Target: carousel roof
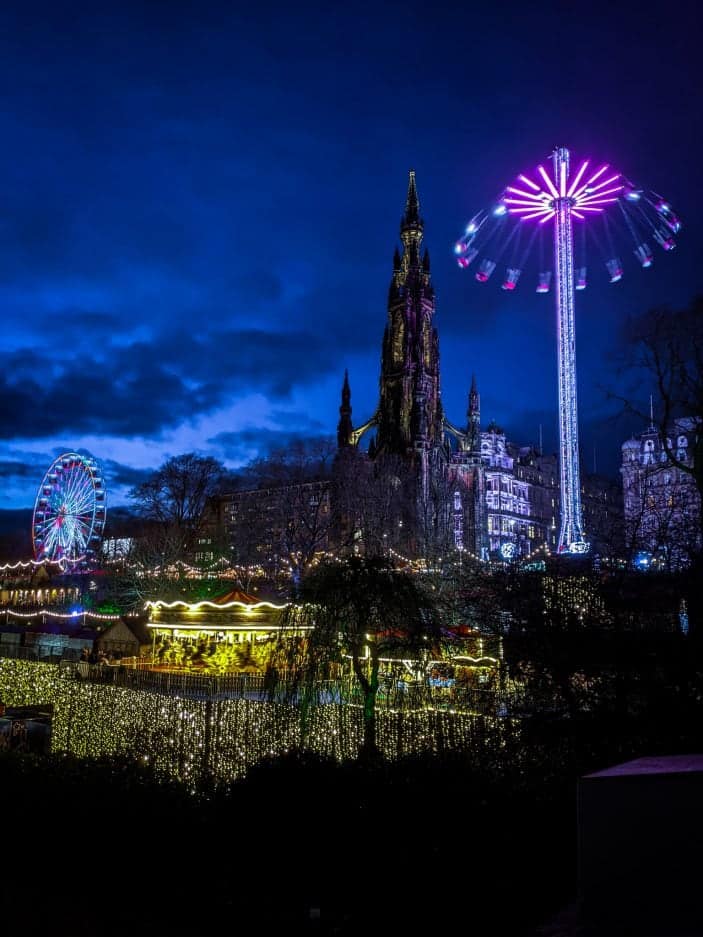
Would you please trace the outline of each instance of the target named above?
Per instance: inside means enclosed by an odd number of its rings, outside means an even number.
[[[254,605],[259,603],[260,599],[250,594],[238,589],[234,589],[212,599],[213,604],[220,605],[225,605],[234,602],[238,602],[247,605]]]

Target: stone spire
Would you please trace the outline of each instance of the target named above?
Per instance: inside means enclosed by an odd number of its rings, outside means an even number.
[[[401,235],[405,228],[413,226],[422,227],[423,223],[419,213],[420,209],[419,200],[416,187],[415,170],[409,170],[409,182],[404,215],[401,221]]]
[[[481,445],[480,434],[480,397],[478,393],[475,374],[472,374],[472,381],[468,399],[467,422],[467,431],[469,446],[469,451],[473,453],[480,452]]]
[[[424,223],[421,217],[414,170],[410,170],[408,188],[404,213],[401,219],[400,228],[400,235],[404,248],[402,269],[405,276],[407,276],[409,266],[413,266],[419,263],[419,251],[424,229]]]
[[[351,402],[351,394],[348,376],[348,371],[346,368],[341,395],[340,418],[337,431],[338,446],[340,449],[350,445],[353,430],[353,426],[351,418],[352,411]]]
[[[423,227],[414,171],[410,170],[404,214],[400,226],[402,252],[395,251],[388,309],[388,322],[384,335],[381,368],[381,390],[378,414],[377,452],[403,455],[442,446],[442,412],[439,387],[439,353],[437,333],[433,325],[435,298],[431,282],[429,254],[421,255]]]

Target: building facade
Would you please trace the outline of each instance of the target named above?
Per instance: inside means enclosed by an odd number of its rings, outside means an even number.
[[[693,554],[701,547],[700,498],[692,473],[693,457],[699,431],[693,418],[677,419],[666,436],[662,436],[652,422],[646,431],[623,442],[621,471],[623,491],[626,540],[628,551],[638,565],[674,569],[687,565]]]

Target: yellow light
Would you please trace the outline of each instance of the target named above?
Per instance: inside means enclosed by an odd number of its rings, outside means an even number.
[[[214,609],[227,609],[237,607],[250,611],[254,609],[265,608],[269,608],[280,610],[289,607],[290,603],[278,604],[267,601],[261,601],[250,604],[236,600],[222,604],[215,603],[209,600],[204,600],[194,603],[189,603],[182,600],[177,600],[170,603],[162,600],[155,601],[147,601],[145,605],[145,609],[168,609],[183,608],[189,611],[195,611],[206,607]]]

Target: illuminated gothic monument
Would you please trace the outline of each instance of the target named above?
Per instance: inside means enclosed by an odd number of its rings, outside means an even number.
[[[429,546],[464,549],[481,557],[527,555],[543,545],[555,549],[559,514],[558,463],[555,455],[544,456],[536,447],[513,445],[495,423],[480,430],[480,401],[475,378],[471,380],[465,424],[459,428],[446,417],[441,402],[439,340],[433,322],[435,303],[428,251],[421,248],[424,228],[414,174],[411,170],[406,202],[400,226],[401,252],[396,248],[388,300],[388,318],[383,337],[379,403],[370,420],[355,428],[352,421],[351,388],[345,374],[338,432],[340,455],[359,444],[363,436],[369,433],[368,461],[411,480],[401,519],[394,522],[405,528],[402,540],[394,530],[393,540],[411,552],[426,553]],[[599,512],[606,512],[613,495],[596,498]]]
[[[342,389],[334,470],[317,473],[314,465],[259,480],[256,487],[233,491],[216,498],[214,528],[225,536],[235,563],[298,575],[319,551],[363,550],[432,559],[456,548],[486,559],[507,559],[528,556],[541,547],[556,550],[559,518],[559,468],[556,454],[545,455],[536,446],[517,446],[495,422],[481,430],[480,401],[476,379],[471,377],[465,418],[458,427],[447,418],[441,401],[439,342],[434,324],[435,302],[428,252],[422,248],[423,224],[414,175],[411,171],[400,231],[402,250],[395,250],[381,354],[380,393],[375,411],[365,423],[355,426],[352,419],[351,388],[346,373]],[[598,532],[621,526],[619,485],[582,474],[584,517],[591,540],[598,549]]]

